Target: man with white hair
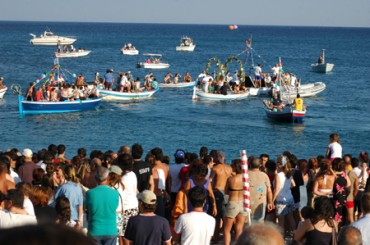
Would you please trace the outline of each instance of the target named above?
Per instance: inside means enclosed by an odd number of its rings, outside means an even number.
[[[361,199],[361,207],[363,214],[363,216],[359,219],[350,225],[359,229],[362,235],[363,244],[370,244],[370,193],[364,193]]]
[[[34,169],[40,168],[32,161],[33,151],[27,148],[23,150],[22,155],[24,159],[24,163],[20,166],[18,172],[20,179],[24,182],[28,183],[32,185],[33,177],[33,173]]]

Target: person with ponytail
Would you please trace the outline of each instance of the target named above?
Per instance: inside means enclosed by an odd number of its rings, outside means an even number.
[[[66,183],[60,186],[56,191],[54,196],[54,200],[62,196],[68,198],[70,203],[71,215],[71,219],[75,221],[78,227],[82,227],[83,215],[83,192],[82,188],[79,183],[79,179],[76,177],[76,173],[73,165],[66,165],[64,168],[64,174],[66,181]]]

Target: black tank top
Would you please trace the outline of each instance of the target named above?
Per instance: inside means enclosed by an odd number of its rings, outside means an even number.
[[[306,244],[325,245],[331,245],[332,243],[332,232],[322,232],[318,230],[315,229],[308,232],[307,231],[306,238]]]

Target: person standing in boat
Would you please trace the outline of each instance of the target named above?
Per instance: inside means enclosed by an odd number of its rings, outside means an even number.
[[[114,83],[113,71],[112,69],[108,69],[105,74],[104,77],[103,83],[106,90],[111,90]]]
[[[294,100],[294,102],[295,110],[302,111],[303,109],[303,100],[300,96],[300,94],[297,94],[297,96]]]
[[[7,87],[4,85],[3,86],[3,82],[4,78],[2,77],[0,77],[0,89],[3,89]]]
[[[61,53],[61,49],[62,51],[61,47],[61,43],[59,39],[57,42],[57,52],[60,53]]]
[[[25,97],[27,101],[32,101],[34,100],[35,88],[36,83],[35,82],[31,82],[29,88],[28,87],[27,92],[25,96]]]
[[[324,62],[323,54],[322,56],[321,54],[318,60],[318,64],[323,64]]]

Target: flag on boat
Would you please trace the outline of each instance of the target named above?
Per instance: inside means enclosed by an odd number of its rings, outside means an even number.
[[[246,40],[246,45],[247,49],[251,49],[251,40],[249,39]]]
[[[243,203],[244,211],[248,213],[248,224],[251,225],[250,214],[250,187],[249,182],[248,165],[248,161],[247,157],[246,150],[242,150],[241,153],[241,161],[242,169],[243,189]]]

